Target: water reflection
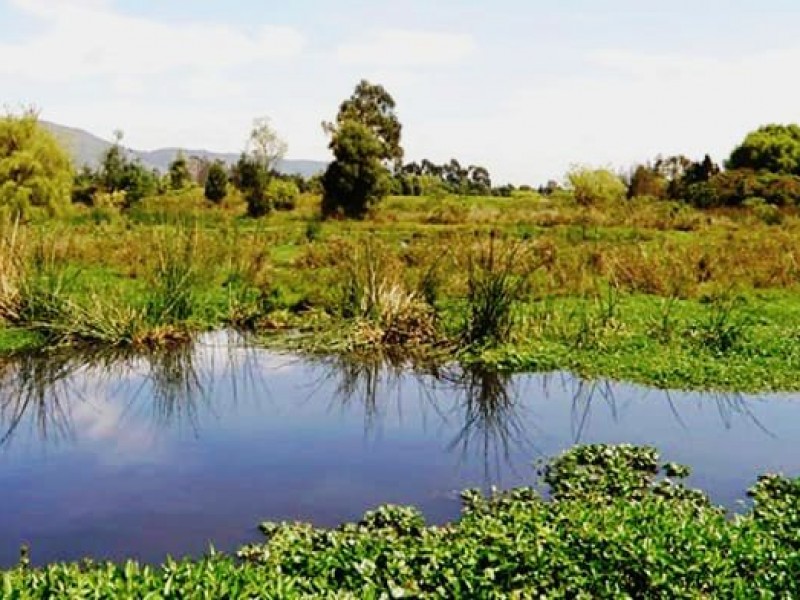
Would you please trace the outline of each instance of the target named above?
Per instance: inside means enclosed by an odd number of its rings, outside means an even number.
[[[427,428],[441,426],[453,433],[445,447],[465,460],[480,455],[487,483],[510,462],[513,454],[526,453],[533,458],[545,454],[536,437],[545,431],[530,408],[532,404],[570,398],[570,443],[586,443],[594,412],[603,409],[616,424],[632,403],[645,400],[666,405],[672,418],[683,430],[692,427],[682,414],[687,409],[687,398],[675,401],[675,392],[643,389],[639,398],[627,394],[621,403],[617,396],[618,383],[602,380],[586,381],[565,373],[545,374],[526,378],[478,367],[424,366],[381,360],[352,360],[345,357],[308,358],[284,357],[277,367],[298,367],[311,373],[299,382],[306,402],[315,402],[325,395],[330,409],[345,412],[356,409],[363,414],[365,435],[373,435],[387,418],[402,422],[412,400],[418,405],[413,412],[423,416]],[[271,365],[265,366],[260,358],[271,355],[248,345],[246,338],[229,333],[205,337],[199,342],[139,354],[126,350],[109,350],[25,355],[0,364],[0,448],[10,444],[22,423],[33,425],[42,443],[75,439],[73,408],[98,396],[124,403],[121,421],[143,407],[156,428],[184,427],[201,436],[200,415],[226,410],[221,400],[235,406],[242,397],[270,398],[269,380]],[[747,420],[766,436],[776,436],[751,408],[762,399],[737,393],[692,394],[692,402],[715,407],[721,425],[729,431],[737,421]],[[214,389],[222,380],[229,392],[215,399]]]
[[[443,377],[452,387],[456,401],[452,411],[453,417],[459,425],[457,433],[448,445],[448,449],[460,452],[461,459],[465,460],[473,452],[483,457],[484,485],[491,485],[504,464],[513,465],[511,458],[514,451],[528,453],[532,457],[540,452],[535,443],[535,423],[523,418],[524,407],[520,401],[519,392],[511,376],[500,372],[473,367],[458,370]]]
[[[99,399],[122,402],[125,406],[123,417],[143,406],[155,426],[166,427],[187,427],[200,434],[198,425],[200,413],[216,411],[213,399],[215,385],[224,379],[226,384],[233,386],[232,399],[265,391],[264,374],[259,370],[256,351],[245,338],[229,331],[204,337],[199,341],[152,349],[145,352],[114,348],[72,350],[21,355],[0,363],[0,447],[10,443],[20,425],[26,420],[35,425],[41,442],[59,442],[74,436],[72,412],[76,405],[90,403]]]
[[[26,356],[0,364],[0,544],[0,565],[14,564],[20,543],[32,542],[41,561],[94,557],[162,559],[165,553],[202,553],[211,541],[224,550],[253,539],[253,525],[263,520],[309,520],[331,526],[384,502],[417,505],[434,523],[453,519],[460,509],[456,491],[469,487],[531,484],[534,459],[552,456],[576,443],[619,442],[656,445],[666,458],[695,466],[693,483],[710,492],[713,499],[733,509],[760,472],[800,473],[800,403],[786,397],[666,392],[606,381],[585,381],[568,374],[512,375],[479,369],[280,355],[251,347],[244,338],[217,333],[180,348],[143,354],[115,352]]]

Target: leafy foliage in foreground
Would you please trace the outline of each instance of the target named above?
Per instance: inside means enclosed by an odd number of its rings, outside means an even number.
[[[800,593],[800,482],[772,475],[762,477],[752,491],[754,507],[751,513],[731,519],[701,493],[658,473],[674,477],[687,474],[685,468],[671,464],[659,468],[658,454],[653,448],[596,445],[573,448],[544,468],[544,480],[552,487],[550,501],[529,487],[485,497],[476,490],[463,492],[464,510],[460,521],[446,527],[428,527],[416,509],[386,506],[366,514],[360,522],[329,531],[302,524],[263,524],[267,542],[242,548],[238,560],[214,554],[200,561],[169,562],[157,568],[130,563],[118,566],[109,564],[57,565],[35,570],[23,564],[1,576],[3,598],[143,598],[284,598],[317,597],[340,598],[535,598],[603,598],[794,597]]]

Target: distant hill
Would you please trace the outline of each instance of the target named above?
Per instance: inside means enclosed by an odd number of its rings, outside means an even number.
[[[81,129],[73,128],[42,120],[40,123],[50,131],[69,152],[77,166],[87,165],[93,168],[97,167],[103,154],[111,147],[112,143]],[[239,159],[239,153],[220,153],[211,151],[175,148],[165,148],[149,151],[129,150],[131,156],[140,160],[148,167],[165,172],[180,150],[187,156],[196,156],[212,160],[221,160],[227,164],[233,164]],[[325,170],[327,163],[320,161],[287,159],[279,162],[278,171],[288,174],[299,174],[305,177],[310,177]]]

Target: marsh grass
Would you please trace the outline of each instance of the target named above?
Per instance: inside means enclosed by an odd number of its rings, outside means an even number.
[[[197,237],[195,232],[183,232],[176,235],[172,232],[162,234],[155,237],[153,246],[150,250],[155,258],[155,266],[151,275],[145,313],[150,323],[170,325],[186,321],[192,317],[195,311],[196,293],[195,289],[199,275],[199,268],[196,255]]]
[[[538,256],[530,242],[501,240],[493,231],[487,243],[476,243],[467,255],[465,268],[467,281],[466,310],[459,337],[464,345],[473,346],[496,345],[509,341],[517,316],[514,309],[517,303],[528,295],[531,274],[548,262],[549,256]]]
[[[20,231],[19,220],[0,219],[0,320],[16,321],[19,317],[21,294],[20,288],[25,278],[25,269],[23,232]]]
[[[574,330],[572,342],[577,349],[602,349],[604,342],[608,336],[617,332],[621,325],[619,312],[620,296],[618,289],[612,285],[608,285],[602,290],[598,290],[591,300],[580,304],[575,312],[571,313]]]
[[[447,349],[458,359],[490,349],[514,368],[577,368],[595,373],[590,362],[619,375],[648,381],[730,386],[749,377],[756,386],[798,385],[788,375],[795,338],[782,334],[800,323],[790,300],[800,281],[800,222],[795,211],[784,210],[781,224],[767,226],[747,211],[704,211],[639,200],[582,208],[567,197],[528,195],[509,198],[392,198],[377,208],[371,221],[326,223],[318,232],[314,218],[315,197],[307,194],[296,209],[256,221],[242,218],[230,207],[208,207],[189,193],[149,199],[136,210],[96,224],[88,211],[25,223],[3,222],[0,246],[0,307],[5,327],[48,343],[156,344],[208,328],[234,325],[272,336],[270,343],[307,344],[317,350]],[[734,288],[742,292],[759,312],[781,306],[785,319],[770,318],[766,324],[736,326],[746,313],[737,310],[730,314],[702,298],[715,298]],[[428,223],[430,212],[454,208],[451,223]],[[5,334],[0,344],[5,349],[20,345]],[[669,358],[673,356],[673,375],[667,375]]]
[[[439,340],[435,312],[431,304],[427,303],[422,295],[408,286],[403,277],[404,273],[401,261],[382,243],[369,236],[361,244],[347,248],[340,258],[343,276],[339,293],[339,311],[342,317],[355,320],[354,339],[355,345],[412,346],[435,343]]]
[[[656,314],[649,316],[647,324],[647,334],[662,344],[669,344],[674,340],[680,328],[675,316],[675,308],[678,298],[674,296],[671,296],[666,298],[660,299],[658,310]]]
[[[742,298],[730,295],[725,295],[710,301],[710,309],[703,318],[691,324],[687,332],[690,339],[702,349],[720,355],[724,355],[735,350],[742,341],[747,327],[751,325],[750,321],[740,310],[744,303]]]
[[[267,251],[263,251],[250,256],[248,260],[233,259],[223,285],[227,293],[228,315],[227,319],[234,326],[252,330],[257,327],[259,319],[276,309],[275,294],[270,273],[271,267]]]
[[[1,308],[3,318],[12,325],[37,334],[50,346],[75,344],[132,345],[157,345],[184,339],[189,335],[181,326],[194,314],[194,275],[193,240],[188,236],[175,236],[149,247],[156,249],[156,265],[141,296],[145,300],[138,306],[119,294],[96,290],[82,268],[71,264],[70,255],[76,250],[71,240],[39,238],[24,245],[16,235],[4,235],[0,253],[3,268]]]

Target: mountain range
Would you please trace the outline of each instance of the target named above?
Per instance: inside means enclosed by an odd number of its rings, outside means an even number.
[[[94,169],[98,166],[104,154],[113,144],[109,141],[83,130],[45,121],[40,121],[41,125],[48,129],[69,152],[75,164],[80,167],[86,165]],[[239,154],[217,152],[173,147],[146,151],[128,149],[130,156],[141,161],[145,166],[165,172],[178,153],[182,152],[186,157],[195,156],[212,161],[220,160],[227,164],[233,164],[238,160]],[[278,171],[287,174],[297,174],[307,177],[320,173],[327,167],[327,163],[321,161],[286,159],[278,163]]]

